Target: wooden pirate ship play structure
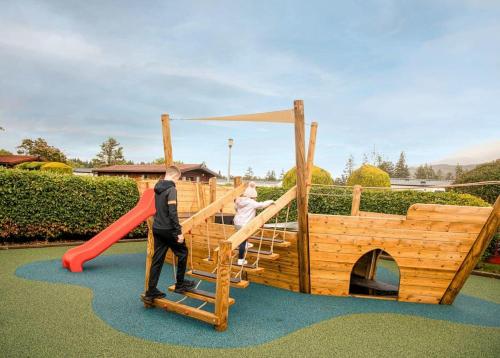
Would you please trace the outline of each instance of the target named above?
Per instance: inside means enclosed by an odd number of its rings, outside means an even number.
[[[185,182],[178,183],[179,212],[187,213],[182,223],[183,230],[189,250],[188,274],[200,280],[215,282],[215,293],[196,289],[186,292],[186,296],[200,301],[200,305],[195,307],[164,298],[154,300],[153,305],[212,324],[219,331],[226,330],[230,305],[237,304],[230,294],[231,289],[245,289],[253,282],[298,292],[327,295],[371,297],[418,303],[451,304],[457,295],[495,233],[500,221],[500,201],[498,197],[493,207],[474,207],[428,204],[413,204],[404,216],[359,211],[363,188],[356,186],[352,189],[352,210],[349,216],[314,214],[307,213],[318,124],[314,122],[310,125],[309,144],[306,152],[304,109],[302,100],[296,100],[292,109],[275,112],[223,117],[201,118],[197,120],[212,120],[276,122],[294,126],[297,182],[295,186],[282,195],[273,205],[262,211],[238,232],[224,219],[232,213],[234,200],[247,188],[240,178],[235,178],[233,187],[218,187],[213,179],[208,184]],[[381,254],[392,256],[399,269],[400,276],[399,285],[377,282],[376,269]],[[163,115],[162,120],[165,166],[173,165],[169,115]],[[145,284],[154,251],[151,210],[142,212],[141,221],[147,218],[149,227]],[[248,238],[255,245],[246,253],[249,264],[237,266],[235,249]],[[155,181],[142,181],[138,183],[141,196],[150,198]],[[295,201],[297,224],[288,223],[291,205]],[[279,214],[286,218],[284,223],[277,223]],[[173,259],[168,255],[167,262]]]
[[[277,122],[294,125],[297,184],[237,232],[231,225],[214,222],[214,216],[220,213],[231,213],[234,200],[244,192],[245,185],[236,177],[233,189],[217,188],[214,179],[209,185],[186,183],[179,186],[179,198],[196,199],[198,211],[182,223],[190,254],[188,264],[192,269],[187,273],[196,278],[217,283],[214,293],[194,290],[185,294],[189,297],[214,304],[213,312],[164,299],[156,299],[153,305],[213,324],[219,330],[226,330],[229,307],[236,302],[230,296],[230,288],[246,288],[253,282],[306,293],[345,296],[349,295],[374,297],[411,302],[451,304],[494,234],[499,224],[500,204],[498,199],[494,207],[469,207],[442,205],[416,204],[410,207],[406,216],[359,212],[362,187],[353,187],[353,204],[350,216],[309,214],[307,209],[318,124],[313,122],[310,127],[309,143],[306,155],[304,110],[302,101],[296,100],[292,110],[248,115],[198,119],[268,122]],[[399,287],[378,282],[375,275],[378,258],[381,253],[391,254],[400,271]],[[284,209],[287,220],[292,200],[297,200],[297,223],[295,231],[290,230],[290,225],[275,225],[279,213]],[[169,116],[164,114],[162,118],[166,167],[172,164]],[[242,267],[236,264],[234,249],[247,239],[254,243],[254,248],[247,250],[249,264]],[[147,269],[148,273],[153,251],[152,232],[148,235]],[[141,182],[141,192],[153,186],[155,182]],[[378,296],[370,295],[375,292],[386,293]]]

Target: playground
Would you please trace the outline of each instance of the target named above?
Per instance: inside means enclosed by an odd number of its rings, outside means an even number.
[[[0,251],[0,260],[3,268],[0,274],[2,304],[0,310],[2,333],[0,340],[6,356],[61,356],[100,356],[160,355],[169,356],[188,354],[195,356],[232,356],[236,354],[264,356],[288,355],[343,356],[402,354],[406,356],[498,356],[500,325],[500,281],[489,278],[473,276],[468,280],[454,304],[450,306],[419,304],[346,297],[304,295],[253,283],[248,289],[232,292],[237,302],[230,317],[230,329],[222,333],[214,331],[209,325],[171,313],[145,309],[136,298],[142,291],[144,268],[144,242],[116,244],[102,256],[89,263],[81,274],[75,275],[60,267],[60,258],[67,247]],[[167,265],[160,283],[164,286],[171,284],[171,271]],[[393,267],[384,264],[384,279],[390,279]]]
[[[293,126],[296,164],[296,183],[238,230],[233,226],[234,202],[249,185],[236,176],[232,186],[217,186],[213,179],[208,184],[177,182],[177,208],[182,217],[181,224],[189,251],[187,275],[196,280],[196,286],[180,294],[174,292],[176,261],[168,253],[159,285],[168,296],[147,301],[142,294],[148,290],[149,275],[155,248],[152,227],[155,210],[154,180],[137,181],[140,198],[135,207],[87,242],[75,247],[0,251],[2,266],[2,307],[3,347],[8,347],[7,355],[58,355],[126,355],[164,352],[168,356],[186,353],[194,355],[300,355],[333,356],[387,354],[394,355],[497,356],[500,348],[500,280],[470,275],[497,231],[500,219],[500,199],[488,207],[415,203],[410,206],[405,215],[386,214],[361,210],[362,194],[379,189],[357,185],[341,188],[352,195],[351,215],[329,215],[309,212],[308,200],[313,193],[312,177],[318,122],[305,122],[303,101],[296,99],[292,109],[262,113],[194,119],[198,121],[232,121],[275,122]],[[166,114],[161,117],[166,168],[173,164],[170,117]],[[144,221],[148,227],[147,243],[116,243]],[[254,246],[245,250],[246,264],[236,260],[236,249],[248,239]],[[26,305],[25,297],[35,304]],[[336,185],[318,185],[332,188]]]

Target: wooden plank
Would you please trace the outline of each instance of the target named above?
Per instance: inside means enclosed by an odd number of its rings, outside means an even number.
[[[295,132],[295,143],[296,165],[297,210],[298,234],[299,272],[300,288],[302,293],[310,293],[309,268],[309,252],[308,229],[308,208],[306,178],[307,176],[305,158],[305,135],[304,112],[303,100],[294,100]]]
[[[163,141],[164,151],[165,167],[167,168],[173,164],[172,142],[171,141],[170,120],[168,114],[162,114],[161,119],[162,125]]]
[[[317,131],[318,127],[318,122],[312,122],[311,124],[309,141],[307,153],[307,178],[306,182],[307,188],[307,194],[309,194],[311,188],[312,180],[312,175],[314,164],[314,160],[316,144]]]
[[[351,216],[359,216],[360,209],[361,191],[362,189],[360,185],[354,185],[353,190],[352,200],[351,211]]]
[[[156,299],[153,301],[153,305],[160,308],[190,317],[215,325],[219,324],[219,319],[215,314],[196,308],[185,305],[162,298],[160,299]]]
[[[479,224],[475,223],[449,222],[426,220],[405,220],[371,217],[357,217],[336,215],[314,214],[309,214],[310,232],[324,233],[325,228],[342,225],[348,227],[377,227],[394,228],[412,230],[421,230],[443,232],[454,232],[479,233],[484,223]]]
[[[453,206],[449,205],[427,204],[413,204],[408,210],[407,217],[408,219],[419,220],[427,220],[456,222],[467,223],[476,223],[483,224],[492,210],[488,207]]]
[[[210,282],[216,282],[217,276],[217,274],[201,270],[191,270],[186,273],[186,274],[196,278]],[[231,287],[240,288],[245,288],[249,286],[249,281],[243,280],[239,278],[231,277],[230,282]]]
[[[215,293],[197,289],[192,289],[178,294],[183,295],[191,298],[210,303],[214,304],[216,300],[216,296]],[[235,302],[234,298],[229,297],[228,302],[229,306],[233,305]],[[175,285],[173,285],[168,287],[168,291],[174,292],[175,290]]]
[[[369,212],[363,211],[359,211],[359,215],[357,216],[367,217],[386,218],[390,219],[405,220],[407,216],[403,215],[388,214],[382,213]]]
[[[220,244],[220,249],[218,253],[216,288],[215,314],[218,318],[219,322],[216,326],[216,331],[224,331],[227,329],[229,308],[229,301],[230,283],[231,271],[230,267],[231,253],[232,250],[230,241],[225,241]]]
[[[465,282],[480,259],[484,251],[487,247],[496,233],[500,224],[500,196],[498,196],[492,209],[483,227],[471,249],[464,260],[443,296],[440,303],[445,304],[452,304]]]
[[[399,288],[396,286],[391,284],[378,281],[371,279],[361,278],[363,277],[352,276],[350,281],[352,286],[353,285],[368,288],[379,291],[391,291],[397,292]]]

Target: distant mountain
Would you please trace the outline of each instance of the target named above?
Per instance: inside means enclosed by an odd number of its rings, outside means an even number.
[[[430,164],[436,173],[437,173],[440,169],[444,178],[449,173],[451,173],[454,178],[455,176],[455,172],[456,164],[452,165],[453,164]],[[466,165],[462,165],[462,168],[466,171],[468,171],[475,168],[475,167],[480,164],[470,164]],[[409,170],[412,177],[413,177],[415,172],[417,168],[417,166],[412,166],[414,167],[409,167]]]

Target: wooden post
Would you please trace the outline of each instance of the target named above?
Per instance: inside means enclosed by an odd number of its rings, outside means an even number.
[[[173,161],[172,144],[171,139],[170,122],[169,115],[167,114],[162,114],[161,116],[162,126],[163,140],[164,152],[165,166],[168,167],[172,165],[173,165]]]
[[[309,256],[308,223],[307,192],[306,180],[307,172],[305,160],[305,139],[304,108],[302,100],[294,100],[295,131],[296,170],[297,180],[297,207],[298,233],[297,237],[299,264],[299,277],[300,291],[304,293],[310,293]]]
[[[242,180],[241,176],[237,176],[233,178],[233,185],[235,188],[241,185],[242,181]]]
[[[209,179],[209,203],[211,204],[216,201],[217,195],[217,178],[215,177],[213,177]],[[215,218],[213,215],[209,220],[209,222],[215,222]]]
[[[214,202],[215,202],[217,194],[217,178],[215,177],[213,177],[209,179],[209,189],[210,187],[209,202],[210,204]]]
[[[216,290],[215,313],[220,323],[215,326],[216,331],[223,331],[227,329],[228,321],[229,302],[230,282],[230,269],[231,271],[230,263],[232,250],[230,241],[224,241],[220,243],[218,255],[217,269]]]
[[[353,189],[352,203],[351,212],[351,216],[359,216],[360,214],[360,204],[362,187],[359,185],[355,185]]]
[[[500,224],[500,196],[498,196],[491,212],[486,222],[482,228],[476,240],[461,265],[443,296],[440,302],[442,304],[452,304],[465,282],[480,259],[483,253],[488,246],[494,236],[495,235]]]
[[[307,156],[307,183],[306,181],[307,189],[308,194],[310,190],[311,189],[312,179],[312,175],[314,164],[314,160],[316,141],[317,132],[318,124],[317,122],[312,122],[310,132],[309,142]]]

